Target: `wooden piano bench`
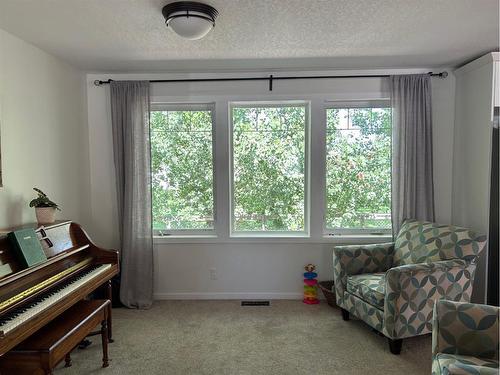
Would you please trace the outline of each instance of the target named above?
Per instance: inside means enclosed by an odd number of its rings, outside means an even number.
[[[45,374],[53,374],[53,370],[64,358],[67,367],[71,366],[70,353],[97,325],[101,324],[101,331],[103,354],[102,367],[108,367],[108,355],[107,351],[108,341],[108,332],[107,321],[111,307],[110,300],[82,300],[76,304],[0,358],[0,374],[32,375]]]

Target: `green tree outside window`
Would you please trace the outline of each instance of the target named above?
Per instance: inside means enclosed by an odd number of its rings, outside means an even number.
[[[232,107],[233,165],[233,231],[305,231],[305,153],[306,131],[306,106],[274,106],[272,107]]]
[[[164,111],[152,111],[150,117],[151,139],[152,174],[153,228],[157,230],[170,230],[213,229],[214,223],[213,159],[212,154],[212,110],[166,110]]]
[[[388,229],[392,226],[390,216],[391,210],[391,108],[336,108],[327,110],[326,169],[326,227],[330,229]]]

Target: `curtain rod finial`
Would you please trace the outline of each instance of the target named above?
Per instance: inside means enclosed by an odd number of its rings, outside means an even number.
[[[97,86],[101,86],[102,82],[99,80],[94,80],[94,85]]]

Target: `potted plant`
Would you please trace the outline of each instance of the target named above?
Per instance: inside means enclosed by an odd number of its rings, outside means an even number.
[[[35,207],[35,211],[38,224],[49,224],[55,222],[55,211],[60,210],[57,204],[48,198],[46,194],[38,188],[34,187],[33,190],[37,191],[38,197],[32,200],[29,204],[30,207]]]

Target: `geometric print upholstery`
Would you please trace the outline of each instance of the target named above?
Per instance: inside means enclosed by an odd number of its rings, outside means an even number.
[[[384,322],[384,311],[377,307],[364,301],[360,298],[353,294],[346,292],[343,300],[342,307],[346,310],[351,314],[361,319],[368,325],[379,332],[383,332]]]
[[[440,353],[434,357],[432,364],[432,375],[439,375],[499,375],[499,365],[498,361],[469,356],[453,355]]]
[[[367,302],[382,309],[384,308],[385,288],[385,271],[380,273],[374,273],[348,276],[347,281],[347,291]]]
[[[476,235],[473,231],[463,228],[413,220],[405,220],[394,243],[366,245],[335,246],[333,250],[333,270],[335,294],[337,305],[363,321],[389,338],[397,339],[430,333],[432,329],[432,320],[434,301],[442,298],[454,301],[469,302],[471,297],[477,258],[485,244],[485,236]]]
[[[465,228],[455,226],[441,225],[436,223],[413,220],[406,220],[403,224],[396,238],[393,265],[395,266],[452,259],[475,258],[482,250],[486,242],[486,235],[479,236],[475,232]]]
[[[500,308],[492,306],[467,303],[460,303],[443,300],[436,301],[434,309],[432,341],[433,367],[433,374],[498,374],[499,349],[499,318]]]
[[[440,261],[433,263],[425,263],[395,267],[390,269],[386,275],[385,322],[383,332],[386,336],[393,338],[405,338],[430,333],[432,329],[433,306],[436,299],[443,298],[450,300],[469,302],[471,298],[474,274],[476,265],[462,260],[454,260]]]
[[[450,354],[457,354],[475,356],[488,359],[499,360],[499,316],[500,308],[493,306],[479,304],[465,303],[459,303],[445,300],[441,300],[436,303],[434,310],[434,321],[435,329],[433,332],[433,354],[441,353]]]
[[[384,272],[388,270],[392,265],[392,256],[394,245],[393,243],[388,243],[384,244],[339,246],[334,247],[334,277],[335,293],[338,304],[343,297],[347,282],[347,276],[369,273]]]
[[[391,267],[392,261],[392,255],[394,247],[393,242],[384,244],[337,246],[333,249],[334,280],[335,296],[337,305],[343,308],[361,319],[373,328],[381,332],[383,328],[383,318],[384,312],[378,307],[366,302],[357,296],[347,291],[347,280],[349,276],[371,273],[378,273],[386,271]]]

